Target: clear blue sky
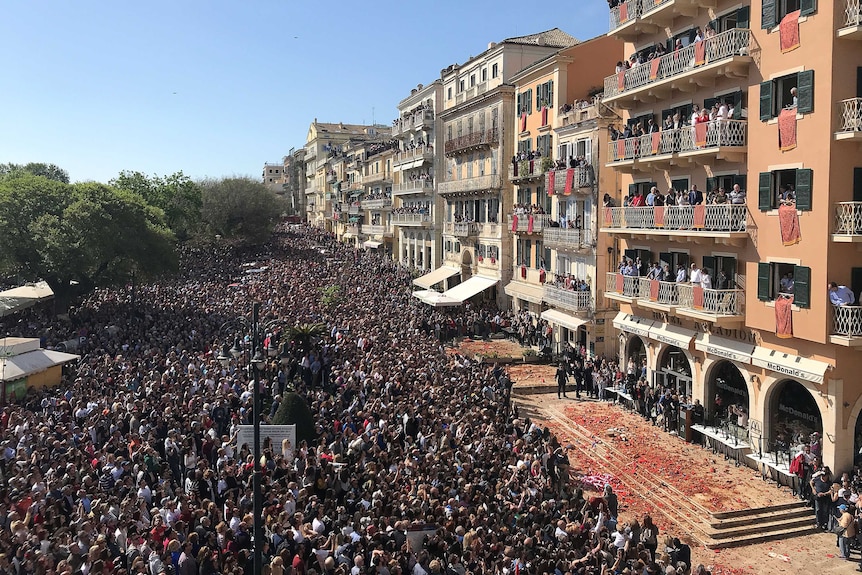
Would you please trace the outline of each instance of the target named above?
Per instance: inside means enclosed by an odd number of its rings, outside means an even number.
[[[608,31],[607,0],[584,0],[558,5],[519,1],[449,0],[414,2],[388,0],[359,2],[283,0],[150,0],[146,2],[45,0],[6,2],[0,22],[0,53],[5,54],[2,87],[2,120],[0,124],[0,163],[52,162],[68,170],[72,180],[108,180],[124,169],[165,175],[180,170],[193,177],[240,174],[258,177],[264,161],[280,161],[290,148],[302,146],[311,120],[357,123],[390,123],[397,113],[396,106],[418,83],[426,84],[439,77],[441,68],[482,52],[489,42],[557,27],[582,40]]]

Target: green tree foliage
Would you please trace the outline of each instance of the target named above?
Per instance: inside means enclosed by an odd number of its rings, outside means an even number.
[[[179,240],[187,240],[198,231],[202,205],[201,187],[181,171],[167,176],[148,176],[142,172],[132,171],[123,171],[109,183],[118,189],[130,191],[143,198],[147,203],[164,211],[166,223]]]
[[[42,176],[52,180],[68,184],[70,180],[67,171],[59,167],[54,164],[38,163],[31,162],[26,164],[14,164],[12,163],[0,164],[0,178],[13,177],[21,176],[27,174],[38,176]]]
[[[327,307],[331,307],[337,304],[341,300],[340,286],[337,284],[321,288],[321,303]]]
[[[326,333],[326,325],[322,323],[304,323],[292,327],[287,331],[289,340],[294,342],[296,346],[304,352],[309,351],[313,345],[317,343],[321,336]]]
[[[260,182],[249,178],[239,177],[232,177],[215,180],[206,180],[201,183],[203,204],[202,209],[202,220],[209,232],[230,239],[250,243],[262,243],[269,238],[281,211],[280,203],[273,192]]]
[[[164,214],[135,194],[98,183],[67,184],[39,176],[26,174],[0,180],[0,272],[18,276],[25,281],[44,279],[54,291],[58,307],[64,310],[74,295],[91,291],[94,287],[126,281],[132,271],[145,279],[175,268],[177,262],[173,235],[164,222]]]
[[[296,425],[296,433],[297,443],[304,440],[311,444],[316,440],[316,434],[314,426],[314,419],[308,404],[302,396],[294,392],[286,392],[283,396],[282,401],[273,419],[273,424],[278,425]]]

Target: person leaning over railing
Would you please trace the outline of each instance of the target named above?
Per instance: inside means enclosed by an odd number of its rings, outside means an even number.
[[[830,302],[835,306],[847,306],[855,304],[855,297],[852,290],[843,285],[839,285],[835,282],[830,282],[828,285],[828,290]]]

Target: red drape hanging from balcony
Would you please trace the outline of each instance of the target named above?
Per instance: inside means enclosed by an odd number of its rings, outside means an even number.
[[[781,20],[779,29],[780,43],[780,48],[783,54],[794,50],[800,46],[800,34],[799,25],[800,9],[788,14]]]
[[[625,89],[625,70],[621,71],[617,74],[618,88],[620,92],[624,91]]]
[[[695,145],[700,148],[701,147],[705,147],[707,143],[708,123],[704,122],[700,123],[696,123],[694,127],[695,137]]]
[[[780,338],[793,338],[792,319],[792,305],[794,300],[793,296],[786,297],[780,296],[775,302],[776,330],[776,336]]]
[[[520,272],[521,273],[521,277],[522,279],[526,279],[527,275],[527,268],[526,266],[522,264]]]
[[[693,227],[696,229],[701,229],[705,228],[705,218],[706,206],[702,204],[694,206],[693,215]]]
[[[543,106],[541,112],[541,118],[542,126],[546,126],[548,123],[548,108],[545,106]]]
[[[626,2],[622,2],[619,6],[619,22],[622,23],[628,21],[628,6]]]
[[[575,171],[573,168],[569,168],[566,172],[564,195],[569,196],[572,192],[573,188],[574,172]]]
[[[527,116],[526,112],[522,112],[520,119],[520,131],[523,132],[527,131]]]
[[[692,289],[693,305],[695,309],[699,310],[704,308],[704,290],[702,286],[698,285],[694,285]]]
[[[698,66],[705,64],[706,60],[706,41],[701,41],[695,42],[695,65]]]
[[[665,206],[654,206],[654,225],[659,228],[663,228],[665,225]]]
[[[796,108],[792,109],[785,109],[780,112],[778,119],[779,141],[779,147],[781,151],[787,151],[797,148],[797,129]]]
[[[551,169],[548,173],[548,187],[547,192],[548,196],[552,196],[555,192],[555,171]]]
[[[657,80],[661,61],[661,57],[655,57],[650,62],[650,75],[649,77],[651,81]]]
[[[801,233],[798,215],[795,205],[780,205],[778,210],[779,214],[779,218],[780,228],[783,245],[788,246],[798,244],[801,240]]]
[[[654,156],[659,153],[661,141],[661,132],[653,132],[651,135],[651,151]]]
[[[615,289],[616,293],[624,293],[624,280],[625,276],[621,273],[617,273],[615,280]]]
[[[616,141],[617,156],[615,160],[622,160],[626,158],[625,144],[626,140],[621,138]]]
[[[546,282],[546,269],[542,268],[539,273],[539,280],[542,285]]]
[[[518,216],[515,214],[513,214],[512,219],[512,225],[511,229],[512,233],[517,231],[518,221]]]
[[[659,296],[660,284],[659,280],[651,279],[649,286],[649,297],[650,301],[658,301]]]
[[[528,217],[527,233],[531,234],[533,233],[534,225],[534,217],[531,213]]]
[[[610,227],[613,222],[613,211],[611,207],[604,207],[604,222],[606,226]]]

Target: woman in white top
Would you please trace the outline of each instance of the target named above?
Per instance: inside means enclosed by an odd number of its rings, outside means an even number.
[[[708,270],[705,268],[701,270],[701,287],[705,290],[712,289],[712,282],[711,277]]]

